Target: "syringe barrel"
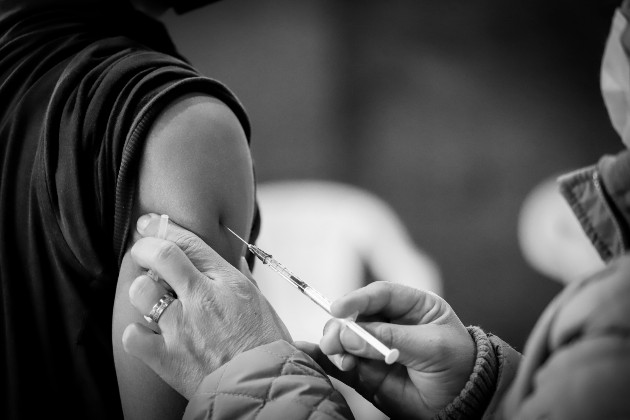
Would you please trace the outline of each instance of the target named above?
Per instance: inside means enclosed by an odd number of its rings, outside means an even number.
[[[306,295],[323,309],[328,313],[331,314],[331,303],[329,300],[316,290],[309,286],[307,286],[303,291]]]
[[[271,258],[267,258],[267,265],[295,286],[306,295],[314,302],[328,313],[330,313],[331,302],[319,292],[300,279],[275,259]]]
[[[289,270],[284,266],[276,260],[269,256],[265,261],[265,265],[266,264],[280,275],[287,280],[301,291],[310,286],[301,280]]]
[[[319,306],[331,315],[331,302],[319,292],[301,280],[269,254],[254,245],[248,245],[249,250],[253,253],[266,265],[267,265],[292,284]],[[397,349],[390,349],[352,320],[342,320],[346,325],[378,351],[385,356],[385,361],[389,364],[393,363],[397,360],[399,353]]]
[[[383,355],[387,364],[391,364],[397,361],[400,353],[397,349],[391,348],[391,349],[386,346],[379,340],[371,334],[356,323],[356,322],[347,319],[342,321],[343,323],[369,344],[376,350]]]

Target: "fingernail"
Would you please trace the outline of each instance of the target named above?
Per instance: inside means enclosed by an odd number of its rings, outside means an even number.
[[[338,369],[343,371],[343,362],[346,355],[347,354],[336,354],[332,356],[331,357],[333,362],[337,367]]]
[[[147,227],[151,220],[151,217],[148,215],[144,215],[140,217],[137,222],[137,227],[139,231],[142,231]]]
[[[159,281],[159,278],[156,273],[149,269],[145,274],[146,276],[150,278],[154,281],[156,282]]]
[[[341,332],[340,337],[342,344],[345,349],[350,351],[355,352],[363,350],[365,346],[365,342],[357,335],[348,328],[345,325]]]

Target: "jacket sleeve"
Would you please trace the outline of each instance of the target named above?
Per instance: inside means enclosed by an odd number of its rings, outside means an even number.
[[[196,393],[190,400],[184,415],[184,420],[206,420],[274,419],[289,418],[293,420],[319,419],[334,420],[353,419],[352,414],[346,402],[338,391],[334,389],[330,380],[320,367],[308,356],[285,341],[277,341],[240,354],[204,379]]]
[[[503,397],[514,379],[521,357],[519,353],[497,337],[486,333],[478,327],[467,327],[476,345],[476,359],[474,367],[468,381],[457,398],[437,414],[436,420],[492,418],[500,405]]]

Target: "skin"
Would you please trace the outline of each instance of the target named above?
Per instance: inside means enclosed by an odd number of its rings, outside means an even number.
[[[386,345],[401,351],[397,364],[386,365],[381,355],[333,318],[327,326],[319,346],[309,343],[296,343],[297,347],[306,352],[331,375],[351,386],[392,418],[430,418],[456,398],[472,373],[475,356],[475,345],[467,330],[447,303],[436,294],[388,282],[377,282],[351,292],[333,303],[331,310],[336,317],[346,318],[359,313],[359,322]],[[160,218],[153,214],[149,227],[138,229],[145,237],[134,245],[131,256],[141,266],[156,271],[173,287],[178,297],[166,310],[158,322],[162,334],[154,334],[142,323],[131,324],[125,331],[123,342],[126,350],[144,362],[169,384],[187,397],[192,396],[202,379],[237,353],[280,339],[291,340],[283,325],[251,279],[237,270],[198,238],[180,227],[171,226],[166,240],[154,239]],[[141,274],[133,283],[128,297],[139,313],[147,313],[166,289]]]
[[[156,373],[188,399],[193,396],[203,378],[241,352],[279,340],[291,341],[291,337],[278,316],[252,280],[228,263],[198,237],[174,224],[170,223],[165,240],[155,238],[160,220],[157,215],[141,217],[137,229],[144,237],[132,247],[131,256],[138,265],[153,270],[172,287],[177,297],[164,311],[158,321],[157,335],[144,323],[135,323],[128,326],[123,335],[124,349],[151,367]],[[163,285],[150,279],[147,275],[141,275],[134,280],[129,290],[129,300],[141,314],[149,313],[154,304],[167,292]],[[246,262],[242,259],[241,269],[249,273]],[[147,220],[149,225],[143,226],[141,222]]]
[[[359,314],[358,322],[388,347],[400,350],[399,360],[390,366],[384,363],[383,356],[366,343],[337,319],[332,319],[326,326],[319,347],[311,343],[301,342],[295,344],[320,364],[328,374],[335,377],[355,389],[378,408],[392,418],[420,419],[431,418],[458,396],[472,372],[476,354],[474,342],[466,329],[448,303],[433,293],[390,282],[377,282],[353,291],[332,303],[331,312],[336,318],[345,318]]]
[[[148,136],[140,167],[138,190],[134,211],[136,218],[141,214],[151,212],[169,215],[170,219],[195,232],[209,244],[233,266],[238,266],[244,249],[234,241],[220,224],[222,222],[247,239],[252,222],[254,206],[254,183],[251,159],[244,132],[236,117],[226,105],[211,97],[199,95],[190,95],[169,106],[156,120]],[[119,273],[113,316],[112,342],[122,405],[126,419],[180,419],[186,403],[185,399],[165,383],[143,363],[125,352],[122,345],[122,337],[125,327],[133,322],[145,323],[141,315],[132,306],[128,298],[131,282],[145,270],[132,260],[130,251],[133,245],[140,237],[136,232],[130,242]]]

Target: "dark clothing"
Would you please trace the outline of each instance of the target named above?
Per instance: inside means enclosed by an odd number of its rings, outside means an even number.
[[[158,113],[174,100],[194,92],[213,96],[225,102],[237,115],[249,139],[249,125],[242,106],[223,85],[202,76],[179,56],[162,25],[134,11],[130,6],[118,4],[102,11],[92,5],[62,9],[0,10],[0,385],[0,419],[46,418],[51,413],[62,418],[113,419],[122,417],[113,359],[111,337],[112,309],[120,262],[125,251],[136,184],[136,172],[145,137]]]

